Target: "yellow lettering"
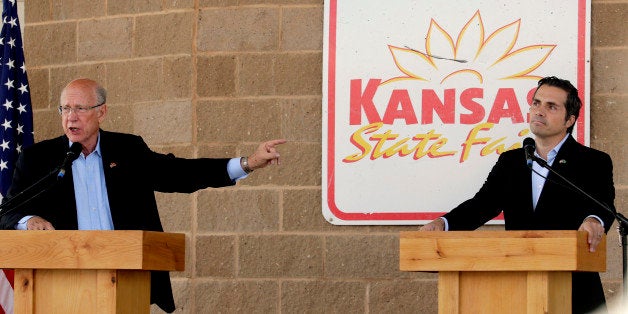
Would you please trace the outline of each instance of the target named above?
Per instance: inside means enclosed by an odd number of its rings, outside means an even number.
[[[413,154],[413,159],[417,160],[427,155],[431,158],[436,158],[455,155],[456,151],[439,151],[448,141],[446,138],[441,138],[442,134],[436,134],[434,130],[431,130],[425,134],[419,133],[410,138],[399,138],[399,134],[392,133],[391,129],[383,132],[373,133],[379,130],[383,127],[383,122],[376,122],[360,128],[354,132],[350,138],[350,142],[361,152],[346,156],[343,160],[343,162],[349,163],[358,161],[368,156],[373,160],[380,158],[388,158],[397,155],[404,157]],[[364,135],[374,133],[367,139],[365,139]],[[416,142],[416,144],[411,143],[410,141]],[[373,147],[371,142],[375,142]]]
[[[389,140],[393,140],[398,138],[399,134],[391,134],[391,130],[388,130],[382,134],[378,134],[371,136],[370,140],[377,140],[377,144],[376,144],[371,157],[372,160],[376,159],[380,157],[386,153],[386,149],[382,151],[382,147],[384,146],[385,142]]]
[[[491,129],[494,125],[493,123],[482,123],[475,126],[469,133],[465,141],[462,145],[463,149],[460,159],[461,163],[467,160],[470,153],[470,150],[473,145],[483,144],[487,143],[490,139],[489,137],[481,138],[477,138],[479,131],[487,131]]]
[[[360,160],[369,154],[372,148],[367,141],[362,138],[362,133],[367,134],[374,132],[378,130],[383,126],[383,122],[375,122],[377,123],[372,123],[361,128],[354,132],[349,141],[361,151],[360,153],[349,155],[342,160],[347,163],[359,161]]]
[[[455,155],[456,151],[449,151],[439,152],[438,150],[448,142],[448,139],[444,138],[441,138],[435,143],[431,145],[428,151],[428,154],[430,158],[435,158],[442,157],[451,156]]]

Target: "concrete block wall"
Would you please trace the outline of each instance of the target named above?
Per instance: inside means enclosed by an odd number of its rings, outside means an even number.
[[[281,147],[283,165],[258,171],[233,188],[204,190],[193,194],[157,194],[165,231],[186,233],[187,241],[186,271],[171,273],[178,313],[310,313],[333,312],[360,313],[436,313],[436,275],[398,271],[398,231],[415,230],[417,226],[332,226],[321,216],[321,112],[323,0],[30,0],[20,3],[25,6],[25,49],[34,110],[36,141],[61,135],[60,119],[55,110],[62,86],[76,77],[93,77],[109,90],[109,113],[104,129],[140,134],[154,150],[186,157],[231,157],[249,154],[261,140],[285,137],[289,142]],[[623,132],[627,127],[627,36],[625,24],[628,0],[592,1],[592,44],[591,146],[605,150],[613,156],[618,209],[628,216],[628,166]],[[621,253],[613,232],[608,245],[608,272],[602,275],[610,302],[621,294]]]
[[[628,212],[628,158],[626,152],[628,144],[623,135],[623,131],[628,127],[628,72],[628,32],[625,26],[628,15],[628,1],[594,1],[592,3],[591,48],[591,96],[590,103],[591,125],[591,146],[609,153],[613,160],[616,194],[615,207],[626,216]],[[601,274],[608,300],[611,305],[618,302],[622,292],[622,254],[615,223],[609,233],[607,251],[607,272]],[[624,305],[623,311],[628,310]]]

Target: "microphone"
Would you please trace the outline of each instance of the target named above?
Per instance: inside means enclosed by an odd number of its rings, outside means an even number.
[[[57,179],[60,180],[63,178],[66,172],[67,168],[71,167],[72,162],[76,159],[77,159],[82,149],[82,145],[78,142],[74,142],[71,146],[69,150],[66,154],[66,156],[61,166],[57,175]]]
[[[531,138],[525,138],[523,142],[523,146],[525,154],[527,166],[531,169],[533,165],[533,161],[536,159],[534,155],[535,149],[535,141]]]

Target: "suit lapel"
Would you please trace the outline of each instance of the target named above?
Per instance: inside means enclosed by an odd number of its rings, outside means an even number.
[[[105,131],[100,130],[100,146],[105,177],[106,184],[109,187],[112,178],[112,174],[116,169],[119,164],[118,156],[116,146],[112,145],[111,134]]]
[[[521,181],[524,185],[521,189],[526,192],[522,195],[526,195],[526,207],[525,207],[530,214],[533,214],[534,210],[532,195],[532,171],[526,165],[525,167],[524,177]]]
[[[115,230],[117,223],[117,216],[116,192],[115,186],[117,183],[115,178],[117,177],[115,174],[119,163],[118,158],[118,153],[111,133],[101,130],[100,131],[100,148],[102,159],[104,176],[105,178],[105,184],[107,191],[108,200],[114,226]]]

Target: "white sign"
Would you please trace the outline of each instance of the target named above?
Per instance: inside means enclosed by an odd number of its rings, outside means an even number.
[[[474,195],[502,151],[520,147],[523,139],[532,136],[528,127],[530,101],[540,77],[555,76],[570,80],[579,90],[584,103],[574,134],[578,141],[588,145],[589,119],[589,54],[590,0],[571,1],[531,0],[527,1],[497,0],[486,1],[376,0],[347,1],[325,0],[323,112],[322,209],[326,221],[335,224],[418,224],[430,221]]]

